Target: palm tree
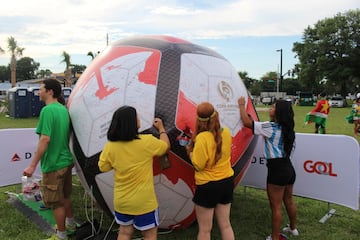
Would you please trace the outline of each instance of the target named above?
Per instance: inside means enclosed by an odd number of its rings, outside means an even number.
[[[91,60],[95,60],[93,59],[101,52],[99,51],[96,53],[94,53],[90,51],[87,53],[88,54],[86,55],[91,57]]]
[[[20,48],[17,44],[16,40],[12,36],[8,38],[8,49],[11,54],[11,61],[10,65],[11,75],[11,83],[12,87],[15,87],[16,85],[16,69],[17,57],[21,57],[23,52],[25,48]]]
[[[72,83],[72,74],[71,65],[70,56],[67,52],[63,51],[62,55],[63,59],[61,62],[61,63],[65,63],[66,66],[65,71],[65,85],[66,87],[70,87]]]

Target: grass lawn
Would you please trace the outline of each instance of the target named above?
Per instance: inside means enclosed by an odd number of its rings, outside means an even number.
[[[330,207],[336,209],[336,214],[323,224],[318,222],[328,211],[328,203],[300,197],[295,197],[298,210],[298,228],[301,235],[296,239],[308,240],[312,239],[329,240],[345,240],[360,239],[360,218],[359,211],[355,211],[351,209],[334,204],[330,204]],[[237,239],[263,240],[270,232],[270,211],[265,190],[256,189],[240,186],[235,189],[235,197],[231,212],[231,220],[235,233]],[[0,201],[1,217],[0,226],[0,239],[7,239],[30,240],[43,239],[47,237],[38,227],[26,218],[7,201],[9,197],[7,194],[0,194]],[[350,108],[333,108],[330,112],[327,123],[327,134],[340,134],[353,136],[353,125],[349,124],[345,122],[345,116],[350,112]],[[77,219],[84,221],[87,219],[87,214],[91,214],[90,208],[87,206],[91,204],[84,191],[76,175],[73,180],[74,187],[73,196],[74,211]],[[21,119],[16,119],[8,118],[0,114],[0,129],[5,128],[19,128],[36,127],[37,122],[37,118]],[[196,239],[197,229],[196,222],[186,230],[176,230],[167,234],[159,234],[158,239],[169,240],[176,239],[181,240]],[[295,116],[295,128],[296,132],[307,133],[311,133],[315,130],[313,125],[303,126],[305,114],[310,111],[313,107],[306,107],[294,106]],[[267,107],[263,106],[257,106],[259,116],[260,120],[268,120],[268,114]],[[4,193],[7,191],[18,192],[20,188],[19,184],[0,188],[0,192]],[[106,230],[110,225],[112,221],[111,217],[103,215],[103,229]],[[221,239],[216,224],[213,230],[212,239]],[[94,216],[99,222],[102,217],[102,212],[95,207]],[[283,226],[287,223],[285,214],[283,220]]]
[[[349,114],[352,108],[348,107],[346,108],[331,108],[330,112],[328,116],[326,128],[328,134],[340,134],[344,135],[353,136],[353,125],[346,122],[344,117]],[[293,106],[295,117],[295,131],[298,133],[314,133],[314,124],[304,126],[304,120],[306,113],[312,110],[313,107],[307,106]],[[269,120],[268,111],[268,106],[258,106],[258,115],[261,121]]]

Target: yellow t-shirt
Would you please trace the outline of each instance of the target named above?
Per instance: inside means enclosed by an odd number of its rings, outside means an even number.
[[[222,157],[215,163],[215,159],[216,145],[214,137],[212,133],[207,131],[199,133],[196,137],[191,161],[195,169],[195,179],[196,185],[201,185],[206,183],[210,181],[216,181],[230,177],[234,175],[234,172],[231,166],[231,150],[232,138],[230,132],[228,128],[223,128],[222,135]]]
[[[138,139],[126,142],[127,141],[108,141],[105,145],[103,150],[100,156],[98,164],[100,171],[105,172],[114,169],[114,207],[115,211],[125,214],[138,215],[150,212],[154,210],[158,207],[158,204],[155,192],[153,178],[153,156],[160,156],[166,153],[167,147],[166,142],[160,140],[149,134],[140,134]]]

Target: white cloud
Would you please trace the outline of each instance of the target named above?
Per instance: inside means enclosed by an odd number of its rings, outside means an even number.
[[[157,15],[180,16],[185,17],[183,16],[188,16],[200,14],[204,11],[199,10],[195,10],[184,8],[176,8],[165,6],[161,6],[151,10],[150,13]]]
[[[184,0],[180,1],[155,0],[151,1],[137,0],[100,1],[96,0],[59,0],[55,1],[41,0],[13,0],[2,2],[0,10],[0,45],[3,49],[7,50],[7,38],[12,35],[21,47],[25,47],[24,55],[39,58],[51,55],[58,56],[65,50],[71,55],[76,54],[85,54],[89,51],[98,51],[106,48],[106,34],[109,34],[110,42],[135,34],[168,34],[189,40],[202,39],[222,39],[249,36],[281,36],[302,35],[304,29],[309,26],[326,17],[332,17],[338,13],[357,8],[359,4],[357,0],[347,0],[330,2],[323,0],[314,1],[306,0],[243,0],[233,1],[229,0],[219,1],[212,0],[196,1]],[[6,65],[9,60],[9,54],[0,55],[0,65]],[[41,66],[46,64],[41,62]]]

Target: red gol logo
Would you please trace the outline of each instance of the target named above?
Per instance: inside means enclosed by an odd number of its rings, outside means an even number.
[[[14,154],[13,158],[12,156],[12,161],[20,161],[20,157],[16,154]]]
[[[309,173],[316,173],[320,175],[327,175],[336,177],[337,175],[337,174],[333,172],[333,168],[332,163],[327,162],[323,162],[319,161],[315,162],[311,160],[306,160],[304,163],[304,170]]]

